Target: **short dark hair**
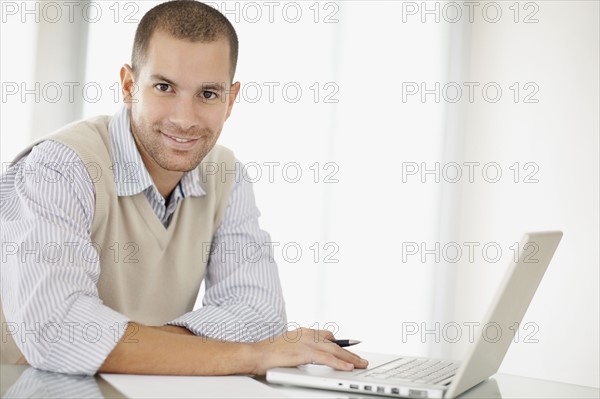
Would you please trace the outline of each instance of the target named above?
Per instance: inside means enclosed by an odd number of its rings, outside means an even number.
[[[217,10],[203,3],[193,0],[173,0],[158,5],[146,13],[138,25],[135,36],[132,54],[132,68],[135,74],[145,61],[150,40],[155,31],[160,30],[178,39],[184,39],[194,42],[198,41],[208,43],[224,38],[229,42],[231,68],[230,72],[232,81],[235,73],[238,55],[238,38],[234,28],[227,18]]]

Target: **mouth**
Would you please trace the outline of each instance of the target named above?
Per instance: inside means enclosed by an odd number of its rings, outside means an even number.
[[[193,141],[195,141],[198,139],[188,139],[180,138],[175,136],[171,136],[164,133],[161,133],[171,139],[176,141],[180,143],[185,143]]]
[[[191,148],[200,138],[185,138],[174,136],[168,135],[162,132],[161,133],[164,142],[170,147],[176,149],[183,150]]]

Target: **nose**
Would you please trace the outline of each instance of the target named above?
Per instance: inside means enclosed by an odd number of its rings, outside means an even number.
[[[193,128],[197,125],[198,116],[196,107],[194,105],[194,99],[186,96],[180,96],[178,100],[173,105],[170,115],[170,122],[179,127],[182,131],[187,131]]]

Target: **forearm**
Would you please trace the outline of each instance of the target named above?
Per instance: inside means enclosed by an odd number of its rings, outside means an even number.
[[[99,372],[111,373],[176,375],[213,375],[252,374],[257,367],[256,362],[256,348],[250,344],[223,342],[208,339],[191,335],[180,330],[164,329],[160,327],[150,327],[130,322],[124,335],[99,369]]]
[[[167,332],[184,335],[194,335],[194,333],[184,327],[168,325],[163,325],[165,326],[152,326],[154,329]]]

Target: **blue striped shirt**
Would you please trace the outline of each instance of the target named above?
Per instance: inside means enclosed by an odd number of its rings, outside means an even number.
[[[95,187],[88,171],[82,167],[73,167],[83,163],[73,150],[58,142],[44,141],[1,176],[0,193],[2,256],[0,291],[4,313],[14,338],[30,363],[37,368],[53,371],[78,374],[95,374],[123,334],[129,318],[102,304],[96,286],[101,266],[96,256],[94,262],[60,264],[61,255],[67,250],[77,251],[90,246],[95,204]],[[167,324],[185,327],[195,334],[230,341],[257,341],[281,332],[286,328],[285,306],[269,234],[259,228],[259,214],[250,182],[244,179],[243,166],[237,162],[233,187],[223,219],[213,238],[211,255],[208,262],[205,283],[206,291],[200,308],[183,315]],[[197,169],[185,174],[167,202],[159,193],[143,163],[130,130],[130,121],[126,107],[122,106],[109,123],[116,188],[118,196],[130,196],[143,192],[163,226],[168,226],[179,202],[185,198],[206,195],[198,183]],[[244,248],[263,248],[260,256],[249,256]],[[85,257],[74,255],[75,259],[90,259]]]

